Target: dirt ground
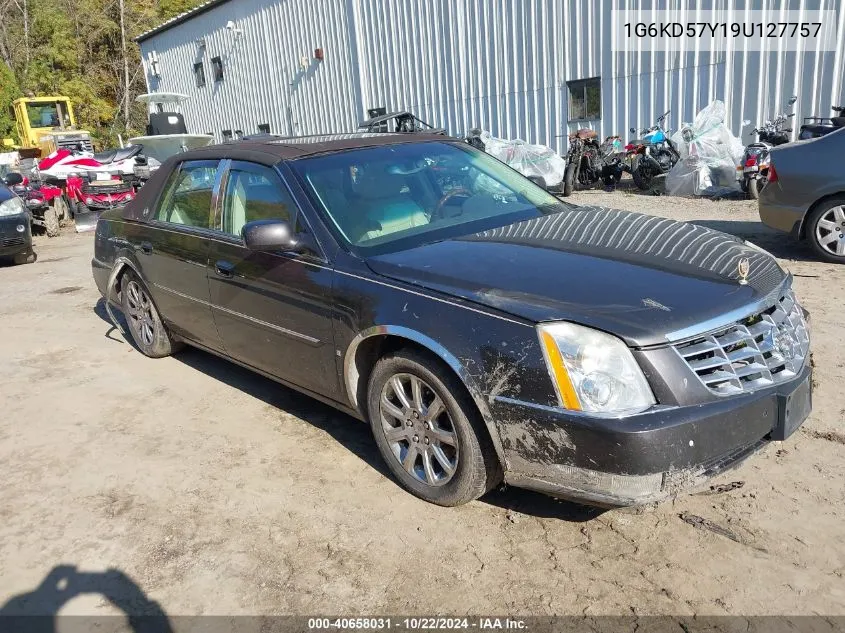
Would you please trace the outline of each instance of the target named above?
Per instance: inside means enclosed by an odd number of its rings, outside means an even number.
[[[0,269],[0,604],[30,592],[29,611],[105,614],[116,610],[102,594],[122,593],[141,612],[153,600],[169,615],[186,614],[659,614],[845,614],[845,409],[842,313],[845,267],[814,262],[810,250],[762,227],[752,202],[671,199],[624,191],[580,191],[572,200],[660,214],[725,230],[769,248],[794,275],[797,293],[812,314],[816,384],[814,412],[802,429],[782,445],[774,445],[713,484],[744,483],[729,492],[680,497],[653,509],[602,512],[516,489],[504,489],[458,509],[444,509],[414,499],[388,477],[366,426],[330,408],[202,352],[191,350],[163,360],[147,360],[110,327],[90,274],[93,233],[37,239],[38,263]]]

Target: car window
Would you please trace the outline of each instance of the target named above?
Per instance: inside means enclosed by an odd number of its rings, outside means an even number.
[[[211,211],[214,185],[217,172],[217,163],[186,163],[182,164],[181,168],[172,175],[156,215],[157,220],[174,224],[202,228],[211,228]]]
[[[246,223],[257,220],[283,220],[292,223],[295,215],[295,203],[287,190],[272,169],[258,165],[246,167],[235,165],[229,171],[223,203],[222,229],[225,233],[240,237],[242,228]]]
[[[295,160],[290,164],[344,241],[361,254],[372,255],[407,248],[423,243],[466,234],[561,210],[566,205],[499,161],[465,144],[427,141],[350,150]]]

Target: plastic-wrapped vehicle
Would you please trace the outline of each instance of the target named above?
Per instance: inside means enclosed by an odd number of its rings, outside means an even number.
[[[740,191],[740,185],[736,177],[737,166],[742,158],[744,147],[740,139],[733,135],[725,124],[726,109],[722,101],[716,100],[697,114],[692,125],[684,125],[672,138],[681,158],[667,174],[665,186],[667,194],[679,196],[707,196],[714,197],[732,194]]]
[[[466,139],[469,144],[490,154],[530,179],[542,184],[545,188],[560,188],[564,180],[567,165],[566,160],[547,146],[530,144],[522,140],[508,140],[494,137],[487,131],[475,129],[470,131]]]

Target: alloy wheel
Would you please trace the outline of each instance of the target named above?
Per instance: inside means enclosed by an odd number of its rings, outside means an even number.
[[[457,469],[459,454],[459,444],[457,434],[449,413],[442,399],[427,382],[412,374],[400,373],[392,376],[384,385],[379,400],[381,426],[393,454],[406,472],[420,482],[432,486],[442,486],[451,480]]]
[[[840,257],[845,256],[845,205],[833,207],[820,216],[815,227],[815,235],[817,243],[826,251],[833,255]]]
[[[128,319],[133,331],[136,335],[147,347],[153,344],[156,324],[153,315],[153,305],[151,299],[143,288],[136,281],[132,280],[127,285],[126,291],[127,295]]]

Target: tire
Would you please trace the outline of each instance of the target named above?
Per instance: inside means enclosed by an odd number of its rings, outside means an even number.
[[[121,308],[130,332],[137,347],[142,353],[151,358],[160,358],[170,355],[179,349],[180,345],[173,340],[162,320],[144,284],[134,272],[128,270],[122,279],[121,286]]]
[[[54,200],[53,207],[55,211],[60,224],[65,222],[70,219],[70,215],[65,197],[63,195],[55,198]]]
[[[638,159],[632,169],[632,177],[636,186],[641,190],[646,191],[651,188],[654,176],[652,169],[648,162],[641,159]]]
[[[814,251],[822,260],[832,263],[845,264],[845,197],[839,196],[825,201],[813,210],[807,217],[806,234]]]
[[[567,197],[571,195],[574,189],[575,183],[575,173],[577,165],[573,162],[567,163],[563,184],[563,196]]]
[[[501,481],[501,471],[492,442],[476,407],[463,386],[450,370],[439,362],[417,351],[405,349],[386,356],[378,361],[371,374],[368,386],[368,407],[370,424],[378,449],[393,475],[405,489],[421,499],[442,506],[458,506],[477,499]],[[442,409],[431,421],[425,418],[438,398],[442,404]],[[409,406],[404,406],[397,395],[397,380]],[[406,469],[400,460],[407,459],[410,454],[413,458]],[[416,398],[412,385],[415,380],[420,387]],[[392,406],[393,416],[383,401]],[[388,429],[396,430],[388,439]]]
[[[67,203],[69,214],[70,219],[73,219],[75,216],[77,211],[78,203],[75,199],[71,198],[67,198]]]
[[[750,199],[755,200],[759,200],[760,191],[763,186],[761,183],[759,178],[752,178],[748,180],[747,187],[747,192]]]
[[[44,211],[44,221],[46,233],[48,237],[57,237],[60,233],[60,229],[59,218],[55,207],[51,206]]]
[[[13,260],[15,265],[21,265],[31,263],[35,263],[37,260],[37,254],[31,250],[24,253],[20,253],[14,256]]]

